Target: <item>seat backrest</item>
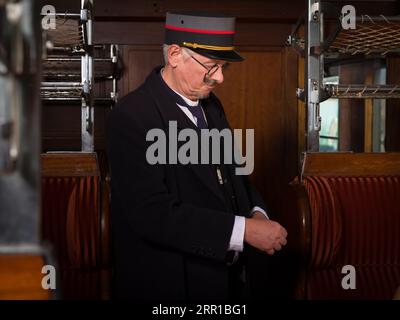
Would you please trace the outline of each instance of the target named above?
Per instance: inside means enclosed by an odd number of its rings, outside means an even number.
[[[305,156],[301,181],[308,195],[311,226],[311,244],[306,279],[306,298],[315,299],[333,298],[342,299],[391,299],[400,283],[400,154],[395,153],[363,154],[341,153],[310,153]],[[346,284],[342,284],[342,280],[346,282],[349,278],[343,280],[349,271],[348,266],[355,269],[355,289],[347,288]]]
[[[108,261],[108,233],[109,227],[108,196],[104,191],[104,183],[101,179],[100,170],[96,153],[89,153],[75,152],[63,153],[58,152],[42,154],[42,233],[43,239],[49,241],[54,247],[62,273],[61,277],[64,289],[63,293],[66,298],[100,298],[102,287],[102,270],[109,268]]]

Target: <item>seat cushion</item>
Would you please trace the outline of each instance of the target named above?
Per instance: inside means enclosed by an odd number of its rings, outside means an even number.
[[[312,227],[311,255],[307,283],[307,298],[336,298],[391,299],[400,283],[400,176],[336,177],[309,176],[304,178],[304,185],[307,191],[310,203]],[[344,290],[341,285],[342,280],[345,275],[340,272],[345,265],[351,265],[355,267],[356,275],[356,290]]]

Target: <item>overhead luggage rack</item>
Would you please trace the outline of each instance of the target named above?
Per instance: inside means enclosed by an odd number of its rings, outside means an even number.
[[[389,99],[400,98],[400,85],[395,85],[337,84],[339,85],[324,84],[325,60],[337,62],[350,57],[365,59],[378,56],[383,59],[387,54],[395,55],[400,53],[400,16],[372,16],[364,15],[355,17],[356,29],[344,29],[342,25],[342,18],[341,11],[331,3],[319,0],[307,0],[307,14],[300,17],[288,38],[287,44],[297,50],[305,60],[304,83],[305,89],[297,88],[297,97],[305,102],[307,113],[306,135],[307,139],[307,151],[319,151],[319,132],[321,128],[320,103],[329,98]],[[301,25],[305,26],[304,38],[299,35]],[[333,23],[327,24],[328,19]]]
[[[117,88],[117,81],[120,70],[119,51],[117,45],[112,45],[93,44],[93,31],[92,27],[93,15],[93,0],[81,0],[81,8],[80,13],[55,13],[55,28],[45,30],[46,48],[46,54],[43,59],[43,80],[41,88],[41,99],[48,104],[53,105],[59,103],[81,105],[81,151],[92,152],[94,148],[94,106],[99,105],[106,105],[111,106],[116,103],[118,97]],[[95,96],[94,82],[111,81],[109,96]]]
[[[52,56],[43,60],[42,69],[44,76],[45,81],[50,81],[62,79],[66,79],[69,81],[81,80],[81,57],[75,57]],[[108,58],[93,58],[94,68],[94,81],[101,80],[112,79],[116,76],[115,69],[115,64],[113,61],[112,57]],[[100,49],[95,48],[95,52],[106,49],[98,48]]]
[[[80,20],[81,15],[77,14],[66,14],[56,14],[55,20],[56,24],[54,29],[48,29],[46,32],[48,37],[47,50],[51,52],[57,52],[57,51],[70,54],[70,55],[75,54],[81,55],[85,53],[85,46],[87,50],[87,39],[90,32],[87,25],[87,16],[86,21]],[[84,34],[84,28],[86,36],[86,40]]]
[[[349,29],[347,30],[341,29],[329,47],[329,51],[337,51],[343,54],[349,54],[353,55],[358,54],[378,54],[385,55],[389,53],[400,53],[400,16],[391,17],[379,16],[376,17],[365,15],[356,18],[356,29]]]
[[[41,98],[43,99],[61,97],[65,98],[70,97],[77,97],[79,98],[83,96],[83,90],[82,86],[80,82],[42,82],[41,91]]]

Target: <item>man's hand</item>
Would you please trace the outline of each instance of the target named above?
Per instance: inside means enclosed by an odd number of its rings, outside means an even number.
[[[260,216],[263,214],[259,213],[255,213],[252,218],[246,218],[245,226],[245,230],[244,241],[250,245],[271,255],[276,251],[280,250],[287,242],[286,238],[287,236],[287,231],[278,223],[274,221],[265,219],[264,216],[262,220]],[[257,214],[257,218],[255,215]]]
[[[263,213],[259,211],[255,211],[252,216],[253,219],[256,219],[267,220],[266,216]]]

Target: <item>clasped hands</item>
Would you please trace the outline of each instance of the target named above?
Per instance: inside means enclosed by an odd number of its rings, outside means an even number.
[[[256,211],[251,218],[246,218],[245,223],[245,230],[244,241],[250,245],[270,255],[272,255],[277,251],[281,250],[282,246],[286,245],[287,241],[286,239],[287,235],[287,230],[277,222],[272,220],[268,220],[261,212]]]

